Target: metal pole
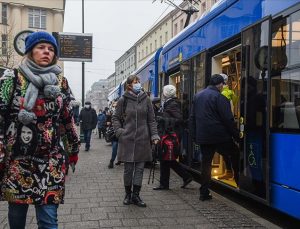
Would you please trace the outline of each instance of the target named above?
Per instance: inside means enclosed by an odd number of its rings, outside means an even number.
[[[82,106],[84,106],[85,94],[85,62],[82,62]],[[82,0],[82,33],[84,33],[84,0]]]
[[[82,62],[82,107],[84,107],[85,93],[85,62]],[[82,0],[82,33],[84,33],[84,0]],[[81,122],[80,129],[80,140],[83,144],[85,142],[84,139],[84,134],[82,128],[82,124]]]

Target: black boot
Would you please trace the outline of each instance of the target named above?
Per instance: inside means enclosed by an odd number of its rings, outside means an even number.
[[[140,207],[146,207],[146,205],[142,200],[139,195],[140,189],[141,191],[141,186],[134,185],[133,187],[132,200],[131,198],[132,203]]]
[[[131,204],[131,194],[132,196],[131,186],[125,186],[125,189],[126,195],[123,202],[124,205],[128,205]]]
[[[111,159],[110,162],[108,166],[109,170],[110,169],[114,167],[113,162]]]

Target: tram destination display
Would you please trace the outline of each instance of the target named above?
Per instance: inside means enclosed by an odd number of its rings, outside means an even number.
[[[80,33],[57,33],[53,35],[56,36],[59,46],[59,59],[65,61],[91,62],[92,62],[92,34]]]

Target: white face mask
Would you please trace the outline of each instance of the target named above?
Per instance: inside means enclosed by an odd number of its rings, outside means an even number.
[[[86,109],[90,108],[90,105],[85,105],[85,108],[88,108]]]

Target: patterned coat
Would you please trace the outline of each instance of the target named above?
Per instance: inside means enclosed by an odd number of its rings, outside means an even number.
[[[63,203],[66,166],[66,162],[68,155],[74,155],[79,153],[79,141],[75,126],[70,104],[71,94],[67,79],[60,75],[58,76],[61,93],[57,98],[47,98],[40,92],[32,111],[36,114],[37,118],[36,122],[25,126],[18,119],[18,113],[23,107],[24,98],[29,82],[20,72],[6,71],[0,79],[0,117],[1,121],[0,134],[0,199],[15,203],[38,204],[56,204]],[[68,143],[64,148],[60,145],[63,139]]]

